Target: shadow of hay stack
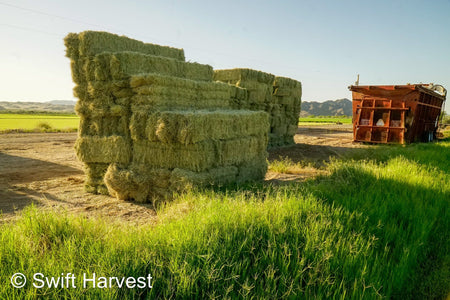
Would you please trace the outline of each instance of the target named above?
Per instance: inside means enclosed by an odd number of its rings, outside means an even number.
[[[133,199],[139,202],[153,202],[157,199],[170,198],[173,192],[182,191],[191,187],[249,181],[262,179],[267,169],[267,147],[269,127],[269,117],[266,112],[237,109],[234,104],[248,101],[249,94],[246,89],[222,82],[214,82],[212,66],[185,62],[183,50],[150,44],[103,32],[86,31],[78,34],[71,33],[65,39],[67,55],[71,60],[72,76],[75,83],[74,93],[79,99],[75,109],[80,116],[79,135],[75,146],[78,158],[85,163],[86,190],[95,193],[109,193],[120,199]]]
[[[0,213],[10,213],[16,210],[20,210],[31,203],[40,204],[34,200],[37,198],[45,198],[60,202],[64,201],[48,193],[38,193],[32,189],[21,186],[20,188],[15,185],[19,184],[37,182],[59,177],[62,175],[66,176],[71,175],[79,175],[81,171],[75,168],[55,163],[42,160],[12,155],[0,152]],[[11,165],[15,166],[12,169]]]

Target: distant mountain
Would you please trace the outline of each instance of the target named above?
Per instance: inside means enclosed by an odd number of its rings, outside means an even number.
[[[301,112],[300,117],[306,117],[311,115],[320,116],[352,116],[352,101],[346,98],[342,99],[334,100],[329,100],[324,102],[302,101],[301,106]]]
[[[56,100],[48,102],[14,102],[0,101],[0,111],[23,112],[29,111],[38,112],[68,113],[75,113],[74,108],[76,102],[68,100]]]
[[[74,106],[76,103],[76,101],[70,100],[54,100],[46,102],[47,103],[49,103],[55,105],[70,105]]]

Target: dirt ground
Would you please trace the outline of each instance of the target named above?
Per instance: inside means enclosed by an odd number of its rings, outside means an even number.
[[[311,125],[309,126],[299,126],[297,133],[294,137],[295,145],[276,149],[269,150],[269,161],[279,160],[287,157],[294,163],[300,163],[303,165],[309,165],[312,167],[306,167],[295,171],[294,174],[282,174],[269,171],[266,175],[266,180],[274,183],[278,183],[286,181],[300,181],[317,175],[323,173],[319,168],[324,166],[324,162],[328,162],[331,157],[340,157],[345,153],[357,148],[368,147],[359,143],[354,143],[352,137],[352,125]]]
[[[83,187],[84,176],[82,163],[77,160],[73,147],[78,133],[11,133],[9,134],[0,134],[0,209],[3,213],[0,217],[0,221],[4,221],[14,218],[16,212],[20,211],[26,206],[33,203],[43,209],[61,209],[65,211],[85,214],[90,217],[100,216],[129,221],[133,223],[147,223],[156,222],[156,214],[151,205],[138,204],[131,202],[120,201],[110,196],[95,195],[84,192]],[[348,150],[361,145],[352,143],[351,127],[346,125],[299,127],[295,140],[296,144],[285,148],[269,151],[269,161],[283,157],[288,157],[294,162],[308,162],[314,165],[319,165],[333,156],[340,156]],[[269,171],[266,177],[267,182],[278,182],[286,180],[303,180],[318,173],[309,168],[294,174],[281,174]]]

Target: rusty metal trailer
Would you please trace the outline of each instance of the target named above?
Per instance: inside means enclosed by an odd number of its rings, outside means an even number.
[[[352,91],[353,133],[353,137],[354,141],[374,143],[410,143],[418,141],[428,142],[434,139],[436,135],[436,131],[438,127],[439,117],[444,105],[446,96],[446,89],[439,85],[427,84],[408,84],[406,85],[364,85],[366,86],[353,85],[348,88]]]

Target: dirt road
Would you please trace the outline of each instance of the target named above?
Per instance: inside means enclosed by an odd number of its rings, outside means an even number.
[[[46,209],[62,209],[70,212],[85,213],[90,216],[100,215],[104,217],[108,216],[138,223],[155,221],[155,213],[151,206],[121,201],[109,196],[89,194],[83,191],[84,172],[82,163],[77,160],[73,147],[76,139],[77,133],[14,133],[12,134],[0,134],[0,209],[3,213],[0,220],[6,220],[14,217],[15,211],[20,211],[26,206],[32,203]],[[287,156],[294,162],[305,161],[318,164],[332,156],[338,156],[352,148],[357,147],[351,140],[351,130],[350,126],[328,126],[300,127],[295,138],[296,144],[290,147],[269,151],[269,161]],[[291,175],[268,172],[266,180],[296,180],[311,176],[311,174],[301,174]]]
[[[295,145],[270,151],[269,152],[269,161],[276,159],[280,156],[286,156],[295,162],[303,161],[304,162],[310,162],[314,164],[320,164],[323,160],[328,161],[330,156],[339,156],[349,150],[363,146],[360,144],[356,144],[352,142],[352,129],[351,125],[328,125],[316,126],[299,126],[297,133],[294,137]]]

